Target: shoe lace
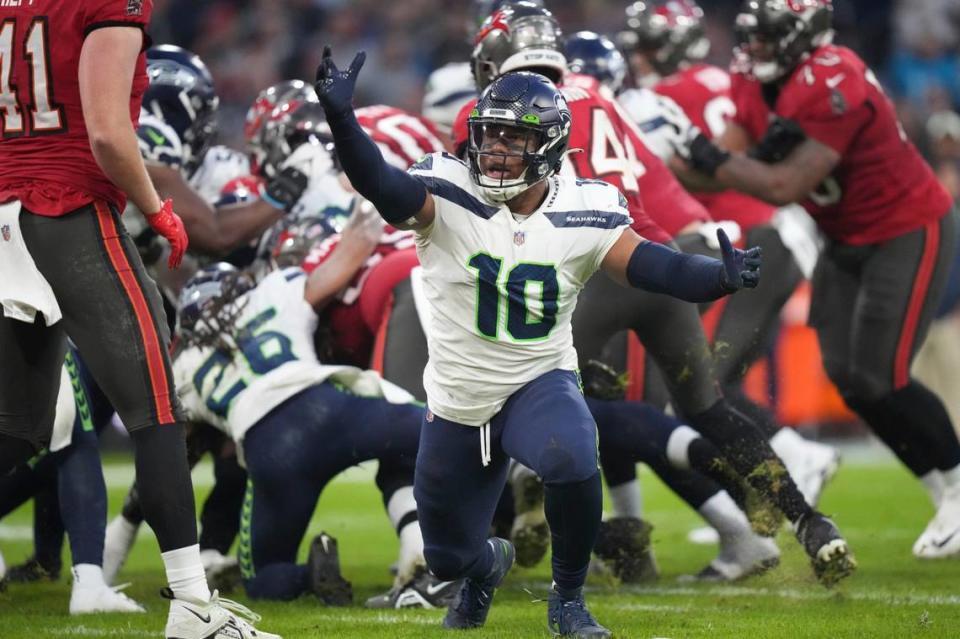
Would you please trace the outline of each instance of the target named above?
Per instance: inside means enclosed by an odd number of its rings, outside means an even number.
[[[472,617],[482,610],[491,601],[491,594],[487,590],[470,579],[466,579],[464,584],[461,596],[455,607],[458,613],[468,617]]]
[[[568,600],[564,600],[561,604],[561,617],[564,617],[567,623],[563,625],[572,626],[573,629],[581,627],[598,625],[596,621],[585,605],[584,598],[581,596],[574,599]]]
[[[245,606],[235,601],[228,599],[219,597],[218,591],[215,590],[211,598],[211,603],[220,605],[223,608],[251,624],[255,624],[261,621],[262,617]]]

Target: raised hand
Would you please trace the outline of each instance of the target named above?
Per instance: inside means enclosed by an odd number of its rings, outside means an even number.
[[[366,54],[362,51],[356,54],[347,71],[343,72],[339,71],[332,58],[332,52],[330,46],[325,46],[320,63],[317,69],[314,87],[320,102],[328,117],[342,115],[352,110],[352,100],[357,75],[365,60]]]
[[[761,247],[754,247],[745,251],[734,248],[723,229],[717,229],[717,238],[719,243],[724,267],[721,277],[722,284],[728,291],[733,292],[742,288],[754,288],[758,285],[760,275],[759,270],[761,263]]]

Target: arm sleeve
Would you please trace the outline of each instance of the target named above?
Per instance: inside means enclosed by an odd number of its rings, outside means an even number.
[[[636,246],[627,266],[627,279],[632,286],[656,293],[666,294],[689,302],[698,303],[712,301],[731,293],[722,283],[723,262],[719,260],[703,256],[683,253],[655,242],[645,241]]]
[[[414,177],[386,162],[376,144],[361,128],[354,114],[350,112],[328,120],[336,147],[337,156],[344,171],[354,188],[374,205],[384,220],[392,224],[403,223],[421,210],[428,195],[426,188]]]

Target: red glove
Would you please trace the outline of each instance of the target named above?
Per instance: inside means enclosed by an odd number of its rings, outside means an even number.
[[[146,220],[153,230],[167,239],[171,247],[171,252],[168,259],[168,266],[172,269],[178,268],[188,245],[188,238],[182,220],[173,210],[172,200],[168,198],[162,202],[161,208],[156,213],[145,215]]]

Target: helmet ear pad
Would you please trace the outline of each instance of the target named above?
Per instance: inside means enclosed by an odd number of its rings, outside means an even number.
[[[529,72],[512,72],[500,76],[481,94],[476,107],[469,116],[468,162],[472,179],[490,202],[505,202],[540,181],[544,180],[559,171],[568,146],[572,119],[565,100],[555,85],[542,75]],[[540,145],[534,149],[526,148],[523,153],[524,171],[519,178],[492,178],[485,175],[480,166],[482,130],[484,126],[492,124],[524,129],[535,133]]]

